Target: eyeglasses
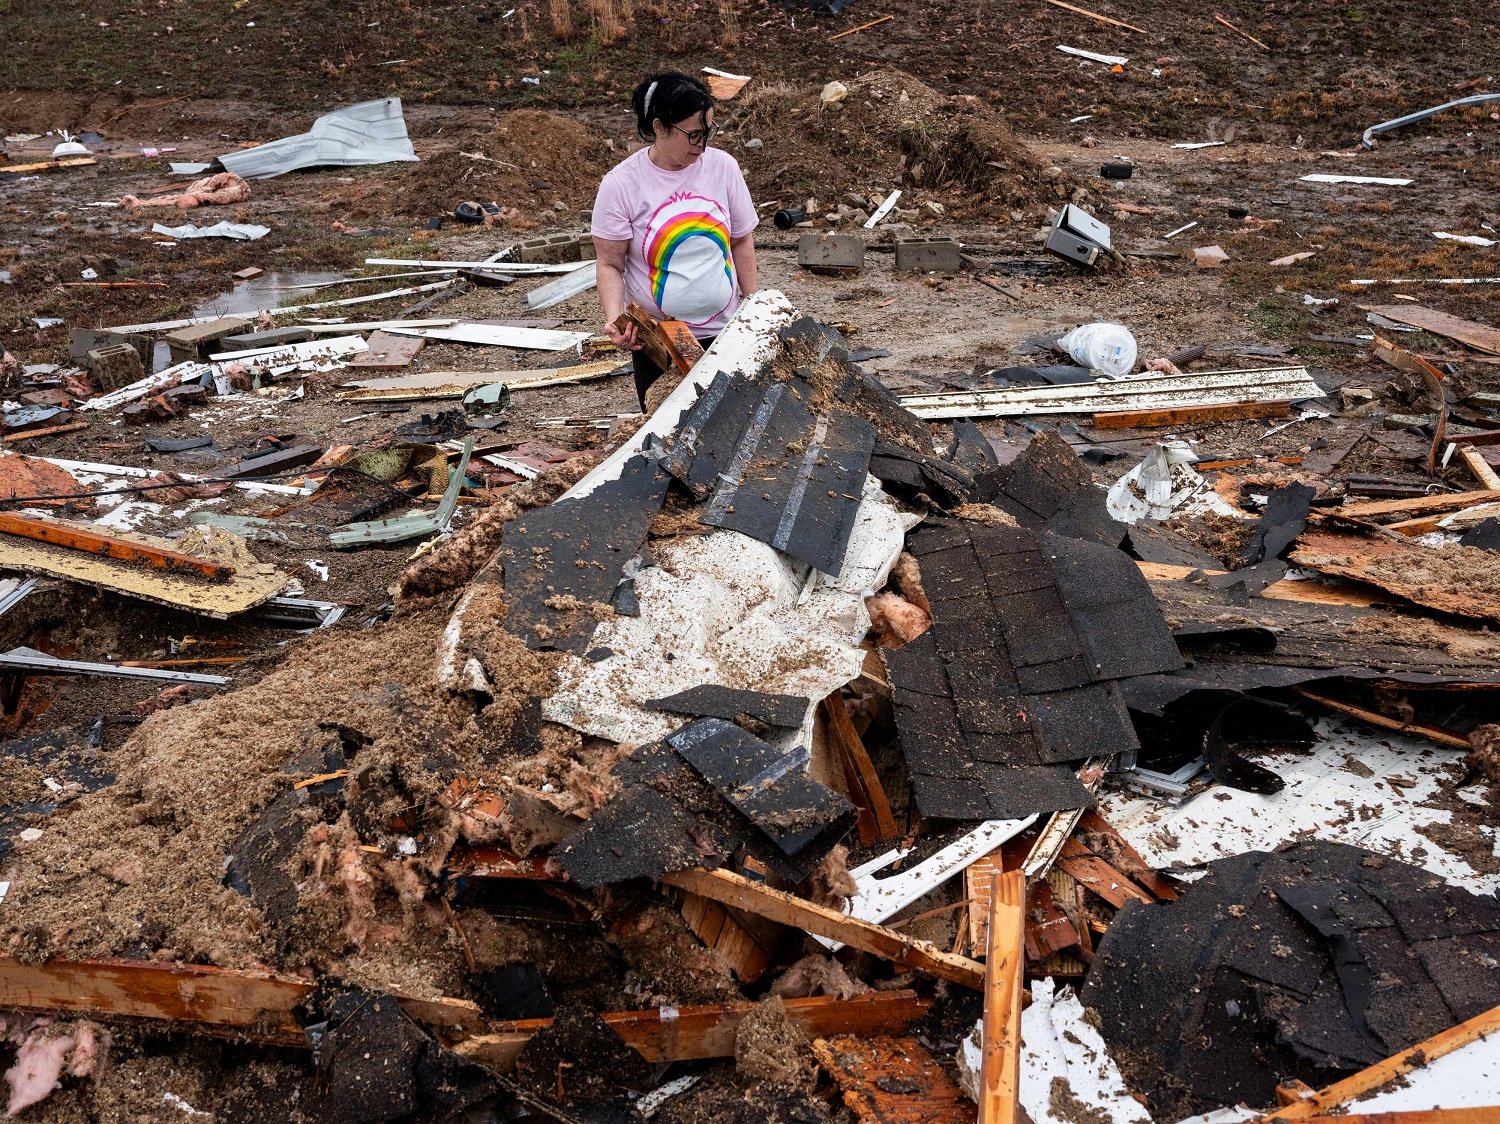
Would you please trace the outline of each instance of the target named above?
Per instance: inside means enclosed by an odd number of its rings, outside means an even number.
[[[702,130],[684,130],[674,124],[668,123],[669,128],[682,133],[694,147],[705,148],[721,131],[719,126],[714,125]]]

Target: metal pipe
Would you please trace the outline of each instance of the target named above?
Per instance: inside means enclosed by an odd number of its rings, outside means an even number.
[[[1365,130],[1362,140],[1363,147],[1368,150],[1375,147],[1373,135],[1417,122],[1442,112],[1467,105],[1483,103],[1494,100],[1500,100],[1500,93],[1489,93],[1466,97],[1443,104],[1433,108],[1413,113],[1375,125]]]

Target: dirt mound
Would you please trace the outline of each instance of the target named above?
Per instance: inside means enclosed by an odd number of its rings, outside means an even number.
[[[591,207],[601,176],[625,154],[611,149],[611,143],[579,120],[537,110],[518,110],[499,116],[492,130],[460,139],[452,149],[427,156],[393,185],[391,212],[397,214],[422,216],[449,213],[458,202],[472,200],[519,208],[523,212],[549,208],[560,199],[573,210]]]
[[[998,216],[1067,199],[1079,187],[1060,172],[1051,170],[1014,136],[1003,118],[973,95],[947,97],[902,71],[880,69],[847,82],[848,96],[825,107],[821,103],[822,87],[752,86],[735,102],[722,107],[722,119],[737,135],[736,154],[757,197],[782,195],[788,204],[813,196],[824,205],[839,203],[842,193],[886,192],[897,186],[941,198],[961,216]],[[742,150],[744,141],[760,139],[759,149]]]

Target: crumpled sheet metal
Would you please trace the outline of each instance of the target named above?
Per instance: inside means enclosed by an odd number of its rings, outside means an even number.
[[[1358,723],[1325,717],[1314,723],[1318,741],[1309,753],[1291,752],[1257,755],[1257,762],[1279,774],[1286,786],[1275,795],[1262,795],[1215,786],[1175,807],[1154,798],[1121,791],[1107,792],[1100,800],[1100,814],[1156,869],[1192,868],[1252,850],[1274,850],[1278,845],[1307,837],[1359,846],[1417,865],[1475,893],[1493,893],[1500,888],[1500,874],[1477,870],[1458,852],[1439,841],[1454,818],[1453,812],[1433,805],[1463,770],[1465,751],[1391,733],[1370,734]],[[1458,797],[1485,808],[1474,786],[1452,790]],[[1500,857],[1493,830],[1482,836]]]
[[[1033,1124],[1074,1124],[1079,1118],[1103,1124],[1153,1124],[1149,1112],[1132,1095],[1096,1027],[1087,1019],[1084,1007],[1071,987],[1058,988],[1050,976],[1031,981],[1031,1002],[1022,1013],[1019,1100]],[[982,1026],[982,1019],[962,1044],[957,1059],[961,1087],[972,1098],[978,1100]],[[1054,1083],[1063,1081],[1069,1095],[1060,1097]]]
[[[301,168],[325,166],[362,166],[398,161],[413,162],[419,160],[409,138],[399,98],[385,98],[341,108],[318,118],[307,133],[285,138],[220,156],[219,163],[227,170],[247,179],[265,179]]]
[[[704,683],[820,699],[860,675],[865,652],[857,646],[871,626],[863,597],[883,584],[904,543],[904,517],[886,498],[876,482],[868,476],[842,570],[836,579],[810,572],[773,548],[732,530],[653,542],[657,565],[641,572],[634,580],[641,616],[606,620],[595,630],[591,646],[609,648],[613,654],[595,664],[572,656],[559,669],[559,689],[542,704],[545,718],[619,743],[642,744],[665,737],[689,719],[644,708],[645,703]],[[810,744],[814,711],[811,707],[800,729],[770,739],[773,744]]]
[[[1108,490],[1107,509],[1113,518],[1133,525],[1145,519],[1157,520],[1208,513],[1243,518],[1244,514],[1222,499],[1203,476],[1191,467],[1197,458],[1185,442],[1175,441],[1157,445],[1142,461],[1125,474]]]

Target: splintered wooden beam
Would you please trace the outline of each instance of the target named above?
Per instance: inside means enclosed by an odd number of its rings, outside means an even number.
[[[1387,500],[1380,500],[1345,503],[1336,510],[1339,515],[1362,519],[1372,519],[1390,515],[1402,515],[1413,517],[1453,512],[1475,505],[1500,502],[1500,492],[1492,489]]]
[[[666,1062],[734,1056],[736,1034],[742,1019],[757,1008],[757,1003],[743,1002],[704,1006],[603,1013],[600,1017],[650,1062]],[[860,1036],[896,1034],[927,1013],[933,1001],[908,990],[866,994],[846,1000],[817,997],[784,1000],[788,1020],[810,1037],[849,1034]],[[549,1018],[493,1024],[491,1033],[468,1038],[455,1046],[458,1053],[503,1072],[513,1068],[517,1055],[534,1033],[553,1024]]]
[[[267,972],[229,970],[216,967],[119,960],[50,960],[37,966],[0,955],[0,1007],[94,1015],[105,1019],[122,1018],[193,1024],[215,1034],[227,1034],[287,1046],[306,1046],[306,1039],[291,1013],[313,988],[308,982],[283,978]],[[397,996],[397,1000],[412,1017],[445,1034],[472,1034],[484,1028],[478,1006],[470,1002],[456,999],[423,999]]]
[[[622,332],[633,323],[637,329],[637,340],[650,359],[665,371],[675,370],[685,376],[703,354],[703,349],[686,324],[675,320],[657,321],[641,306],[632,302],[614,323]]]
[[[1500,1007],[1495,1007],[1325,1088],[1312,1096],[1259,1118],[1254,1124],[1278,1124],[1283,1121],[1313,1119],[1326,1116],[1330,1110],[1346,1104],[1479,1039],[1500,1030]],[[1473,1124],[1493,1122],[1497,1116],[1480,1116]],[[1473,1111],[1494,1114],[1494,1109],[1482,1108]],[[1358,1120],[1355,1116],[1340,1116],[1343,1121]],[[1458,1124],[1457,1120],[1450,1118],[1443,1124]]]
[[[1290,415],[1290,402],[1283,400],[1263,402],[1256,401],[1153,410],[1123,411],[1093,414],[1092,427],[1107,429],[1177,426],[1220,421],[1285,417]]]
[[[214,579],[229,578],[235,571],[231,566],[101,533],[77,524],[31,518],[0,511],[0,532],[7,533],[72,549],[125,561],[141,562],[159,569],[195,574]]]
[[[1332,710],[1375,726],[1429,739],[1442,744],[1465,749],[1471,748],[1469,740],[1443,728],[1428,723],[1403,721],[1304,687],[1294,687],[1295,691],[1304,697]]]
[[[964,956],[946,952],[929,943],[856,918],[769,887],[729,871],[693,869],[662,875],[662,882],[775,921],[802,929],[809,934],[826,937],[881,957],[978,990],[984,987],[984,966]]]
[[[822,704],[827,721],[830,738],[841,759],[855,802],[861,804],[862,826],[867,816],[874,833],[869,842],[893,839],[900,835],[887,797],[874,765],[854,725],[841,695],[836,693],[824,699]]]
[[[1026,883],[1024,874],[1017,870],[996,875],[992,885],[988,934],[987,977],[984,990],[983,1035],[978,1124],[1015,1124],[1017,1117],[1024,954],[1023,950]]]
[[[1473,475],[1484,488],[1490,490],[1500,489],[1500,476],[1484,459],[1479,450],[1471,445],[1461,445],[1457,451]]]

